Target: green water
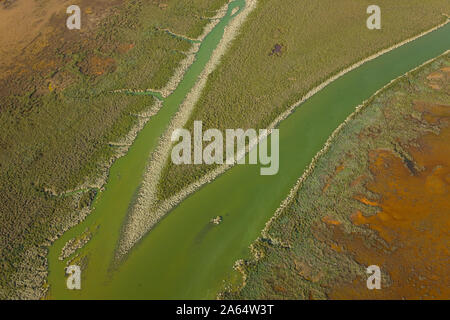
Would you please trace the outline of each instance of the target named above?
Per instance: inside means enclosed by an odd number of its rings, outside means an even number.
[[[152,96],[159,100],[163,101],[164,99],[164,98],[161,93],[157,92],[150,91],[138,92],[126,91],[123,93],[130,95],[136,95],[134,96],[145,95]]]
[[[239,14],[245,5],[245,0],[235,0],[230,4],[226,15],[207,36],[202,43],[196,56],[196,60],[187,71],[177,88],[171,95],[164,100],[161,110],[152,118],[138,135],[135,141],[125,156],[117,160],[111,168],[107,184],[104,192],[99,193],[93,205],[94,209],[84,222],[78,225],[67,232],[51,246],[48,257],[49,263],[49,276],[50,292],[51,298],[94,298],[109,290],[104,285],[107,280],[108,271],[119,236],[120,229],[126,215],[129,205],[133,200],[138,191],[149,156],[157,145],[159,137],[163,134],[170,120],[198,78],[223,35],[225,26],[230,22],[233,8],[240,7],[239,11],[234,15]],[[92,239],[83,249],[83,253],[88,253],[89,259],[89,265],[87,271],[83,272],[83,290],[77,292],[66,290],[64,270],[65,262],[58,261],[58,256],[62,248],[67,241],[83,233],[87,227],[95,234]],[[142,94],[149,94],[161,99],[161,97],[156,94],[146,92]]]
[[[51,298],[133,298],[138,299],[163,298],[178,298],[193,299],[214,298],[224,279],[231,275],[234,261],[249,255],[248,247],[259,235],[266,222],[271,216],[331,133],[358,105],[391,80],[449,49],[450,45],[450,24],[436,31],[367,63],[337,80],[303,104],[280,125],[280,169],[278,174],[273,176],[260,176],[258,165],[238,165],[185,200],[158,224],[131,253],[126,262],[108,277],[108,268],[127,208],[137,190],[148,154],[153,149],[171,114],[176,111],[177,106],[168,103],[179,103],[196,78],[187,75],[176,92],[165,101],[165,108],[145,128],[138,137],[127,155],[116,162],[112,168],[106,191],[101,193],[95,203],[95,209],[85,222],[71,230],[52,246],[49,254]],[[90,252],[89,265],[82,278],[82,291],[70,291],[65,288],[64,264],[57,260],[57,255],[64,242],[83,231],[88,226],[94,227],[99,225],[98,232],[82,252]],[[218,215],[223,216],[223,222],[217,226],[210,225],[208,220]],[[204,66],[204,62],[192,66],[192,70]],[[213,44],[213,35],[203,45]]]

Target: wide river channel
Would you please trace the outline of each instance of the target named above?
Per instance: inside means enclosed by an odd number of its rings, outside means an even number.
[[[238,275],[232,268],[235,261],[249,256],[249,246],[260,234],[261,230],[330,135],[356,107],[393,79],[450,49],[450,24],[379,57],[346,74],[303,103],[279,126],[280,138],[280,169],[277,175],[261,177],[259,165],[237,165],[189,197],[167,215],[131,252],[117,270],[111,270],[111,264],[122,224],[139,188],[149,155],[154,149],[172,117],[187,94],[193,86],[223,34],[225,26],[231,21],[233,8],[244,8],[245,0],[236,0],[229,6],[227,14],[204,40],[194,62],[175,91],[164,100],[163,107],[144,127],[125,156],[117,160],[113,165],[104,191],[100,192],[93,205],[93,211],[83,222],[68,231],[48,249],[50,298],[55,299],[205,299],[214,298],[223,285],[224,280],[237,281]],[[82,234],[87,229],[94,233],[92,239],[77,253],[87,257],[84,262],[87,266],[82,275],[81,290],[67,290],[65,273],[66,261],[57,260],[61,249],[67,241]],[[210,219],[219,215],[223,217],[223,222],[215,227],[210,223]]]

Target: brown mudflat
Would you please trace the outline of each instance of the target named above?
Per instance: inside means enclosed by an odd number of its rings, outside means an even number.
[[[50,1],[17,0],[15,1],[0,1],[0,29],[8,32],[0,32],[0,95],[5,96],[12,94],[19,95],[25,92],[36,89],[38,93],[45,93],[49,84],[43,80],[48,74],[56,74],[50,89],[61,89],[67,86],[71,81],[70,76],[61,70],[68,62],[71,54],[82,49],[88,50],[97,45],[92,39],[92,31],[98,28],[98,23],[108,15],[112,13],[114,9],[123,0],[96,0],[92,1],[84,0],[77,2],[81,9],[81,30],[69,30],[66,26],[66,20],[69,16],[66,12],[67,7],[71,5],[72,1],[48,0]],[[84,70],[91,75],[100,75],[110,70],[110,61],[85,65],[93,70]],[[91,59],[101,59],[92,55]],[[102,70],[98,69],[104,66]]]

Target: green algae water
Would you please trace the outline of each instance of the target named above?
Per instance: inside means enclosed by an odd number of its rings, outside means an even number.
[[[76,299],[99,298],[112,289],[108,289],[110,266],[119,237],[121,226],[125,219],[128,209],[131,205],[138,191],[149,156],[158,144],[158,140],[164,132],[173,116],[189,91],[194,85],[224,33],[224,29],[232,19],[242,11],[245,5],[245,0],[235,0],[229,4],[227,13],[209,34],[205,38],[196,54],[195,61],[188,69],[175,91],[163,101],[163,105],[160,111],[152,117],[137,137],[125,156],[117,160],[110,169],[107,183],[104,191],[99,193],[93,205],[93,212],[81,223],[67,232],[51,246],[48,257],[49,265],[49,272],[48,281],[50,285],[50,298],[63,299]],[[83,271],[82,284],[82,291],[71,291],[66,288],[65,279],[65,271],[66,261],[60,261],[58,257],[64,245],[67,241],[84,233],[87,229],[93,234],[92,238],[82,250],[82,254],[78,260],[74,260],[74,264],[87,265],[87,270]],[[136,93],[127,92],[124,94],[147,94],[159,99],[163,97],[152,92]],[[233,16],[232,13],[234,8],[240,8]],[[114,296],[122,297],[118,291]]]
[[[285,120],[280,124],[280,170],[276,176],[260,176],[258,165],[237,165],[218,178],[189,197],[167,215],[131,252],[127,260],[116,271],[108,272],[123,218],[138,188],[149,152],[155,147],[158,138],[192,84],[206,61],[195,63],[173,95],[166,99],[163,109],[149,123],[140,134],[127,155],[113,165],[105,192],[101,193],[95,203],[95,209],[85,222],[70,230],[50,248],[49,258],[51,298],[74,299],[80,298],[131,299],[201,299],[214,298],[223,285],[223,281],[233,275],[232,267],[235,261],[249,256],[248,245],[258,237],[265,224],[330,135],[356,107],[393,79],[450,49],[450,24],[377,58],[350,72],[329,85],[300,106]],[[60,250],[66,241],[82,233],[88,227],[96,232],[92,240],[82,249],[82,253],[87,255],[87,268],[82,275],[82,289],[77,292],[66,289],[64,270],[65,264],[57,259]],[[224,25],[220,25],[202,46],[217,44]],[[211,226],[210,219],[219,215],[224,218],[219,226]],[[199,53],[198,62],[208,58],[208,54],[201,58]],[[236,1],[233,5],[241,5],[244,1]],[[222,23],[229,19],[230,10],[227,16]]]

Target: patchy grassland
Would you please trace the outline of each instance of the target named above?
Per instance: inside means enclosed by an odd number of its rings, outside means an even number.
[[[38,298],[45,290],[44,280],[46,273],[46,246],[66,229],[84,217],[98,189],[102,186],[110,163],[128,148],[120,143],[132,130],[136,131],[146,119],[145,113],[158,102],[151,96],[136,96],[110,92],[121,89],[162,89],[193,45],[183,37],[197,38],[226,0],[164,1],[120,1],[78,1],[82,11],[82,30],[70,32],[65,26],[65,5],[59,3],[60,9],[46,20],[35,39],[23,47],[17,44],[20,55],[13,56],[13,64],[1,64],[0,89],[0,231],[0,298]],[[0,16],[12,12],[7,10],[22,10],[20,0],[0,8]],[[7,52],[1,52],[8,59]],[[162,30],[171,30],[172,34]]]
[[[393,45],[442,23],[447,18],[442,14],[450,12],[450,5],[442,1],[395,1],[382,0],[377,3],[382,9],[382,29],[375,31],[366,29],[366,8],[372,2],[345,0],[302,1],[292,0],[283,1],[269,0],[259,0],[257,8],[251,14],[220,64],[210,76],[185,128],[193,130],[193,121],[202,119],[204,130],[211,128],[265,128],[278,116],[310,90],[334,74],[376,52]],[[158,186],[158,195],[160,199],[167,199],[214,169],[217,165],[175,165],[168,159]]]
[[[257,260],[237,262],[236,266],[244,275],[244,285],[238,288],[229,286],[221,298],[258,299],[321,299],[325,298],[366,299],[447,299],[449,294],[448,259],[448,234],[449,214],[448,193],[450,162],[448,139],[450,132],[450,53],[439,58],[399,79],[370,100],[335,136],[327,151],[318,159],[312,172],[303,182],[294,197],[266,229],[266,234],[251,246]],[[380,266],[382,273],[382,290],[367,290],[366,285],[366,267],[372,264]]]

